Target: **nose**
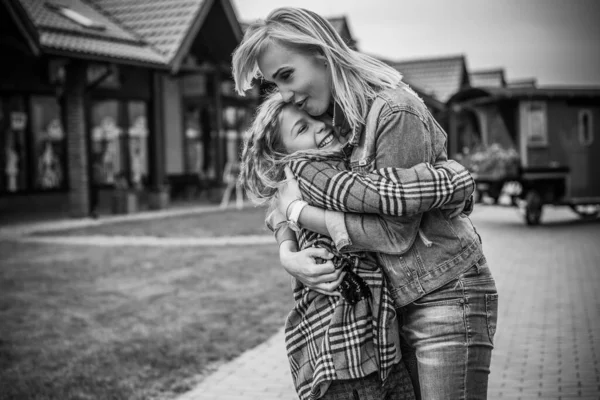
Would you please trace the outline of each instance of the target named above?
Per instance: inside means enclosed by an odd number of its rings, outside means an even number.
[[[283,99],[286,103],[292,102],[294,94],[293,91],[281,88],[280,87],[280,92]]]

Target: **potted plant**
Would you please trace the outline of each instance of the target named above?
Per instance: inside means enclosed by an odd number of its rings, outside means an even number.
[[[115,186],[112,197],[112,210],[114,214],[128,214],[137,212],[138,208],[138,197],[135,189],[131,188],[126,178],[121,173],[115,180]]]

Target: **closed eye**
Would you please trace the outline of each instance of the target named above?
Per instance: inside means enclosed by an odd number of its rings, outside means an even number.
[[[291,77],[292,73],[292,71],[285,71],[281,73],[280,72],[279,76],[282,81],[286,81]]]
[[[302,124],[299,128],[297,132],[297,135],[299,135],[303,133],[307,130],[307,126],[306,124]]]

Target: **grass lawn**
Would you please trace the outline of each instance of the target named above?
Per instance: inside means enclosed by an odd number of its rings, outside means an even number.
[[[112,235],[135,236],[178,237],[213,237],[231,235],[250,235],[271,234],[264,224],[265,208],[261,207],[251,207],[240,210],[228,210],[179,216],[159,218],[150,220],[126,221],[82,228],[76,228],[57,231],[34,233],[38,235]]]
[[[166,399],[192,388],[212,368],[261,343],[283,325],[285,316],[292,306],[289,278],[279,265],[275,245],[228,248],[111,248],[0,243],[0,399],[127,399]]]

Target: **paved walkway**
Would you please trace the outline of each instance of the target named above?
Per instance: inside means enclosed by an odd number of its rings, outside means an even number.
[[[472,218],[484,240],[486,255],[495,275],[500,296],[499,324],[495,339],[495,351],[492,363],[489,390],[489,399],[600,399],[600,238],[600,221],[582,222],[567,210],[547,208],[544,225],[533,228],[525,226],[515,209],[481,207]],[[220,368],[191,391],[175,400],[287,400],[295,399],[283,343],[283,333],[280,331],[268,341]]]
[[[473,215],[473,220],[484,241],[485,252],[495,276],[500,296],[499,323],[495,338],[495,349],[490,380],[489,399],[600,399],[600,232],[600,220],[588,222],[579,221],[570,211],[546,207],[543,226],[533,228],[525,226],[514,208],[479,207]],[[175,400],[296,400],[285,354],[283,332],[279,331],[271,339],[219,368],[196,387]],[[126,219],[154,218],[187,213],[215,211],[218,207],[201,207],[197,209],[174,210],[98,220],[68,221],[0,228],[0,237],[22,240],[56,239],[62,243],[113,246],[124,241],[129,245],[198,245],[202,242],[179,237],[175,243],[164,238],[56,237],[34,238],[25,235],[38,230],[52,230],[114,222]],[[212,239],[211,246],[233,240],[268,243],[271,237],[257,237]]]

